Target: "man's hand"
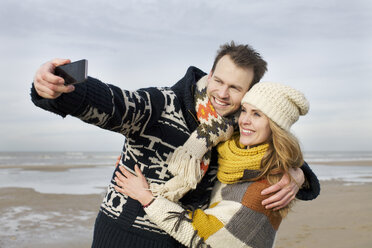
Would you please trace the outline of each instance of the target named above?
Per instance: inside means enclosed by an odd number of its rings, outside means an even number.
[[[278,210],[282,208],[287,206],[295,197],[298,191],[300,186],[304,183],[305,179],[303,171],[299,168],[292,169],[292,167],[289,171],[290,175],[293,177],[294,181],[290,182],[290,178],[288,174],[283,175],[282,179],[277,183],[267,188],[261,192],[262,195],[266,195],[271,193],[275,193],[274,195],[266,199],[262,203],[266,209],[271,209]]]
[[[67,59],[55,59],[48,62],[42,65],[37,71],[34,78],[34,86],[38,95],[44,98],[53,99],[57,98],[63,93],[68,93],[74,91],[74,86],[72,85],[64,86],[64,79],[53,74],[56,67],[65,64],[72,62]]]

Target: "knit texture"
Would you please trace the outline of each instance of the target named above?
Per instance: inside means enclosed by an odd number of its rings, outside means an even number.
[[[44,99],[37,95],[34,87],[31,88],[31,99],[36,106],[64,117],[68,115],[74,116],[85,122],[119,134],[125,136],[120,164],[125,166],[127,170],[134,172],[134,165],[138,164],[143,173],[150,183],[162,184],[169,180],[172,176],[167,169],[166,161],[176,148],[183,145],[199,124],[196,120],[193,89],[205,73],[194,67],[190,67],[183,78],[170,88],[149,88],[132,91],[123,90],[113,85],[103,83],[97,79],[89,77],[86,83],[76,84],[74,92],[62,95],[56,99]],[[171,238],[163,230],[149,219],[138,202],[114,190],[115,181],[111,178],[95,224],[94,247],[163,247],[166,238]],[[185,195],[180,201],[187,205],[191,204],[197,208],[209,202],[212,187],[216,179],[216,163],[214,163],[207,172],[198,187]],[[302,199],[310,200],[318,195],[319,191],[313,191],[314,186],[319,188],[319,184],[311,185],[306,191],[300,190]],[[305,163],[302,169],[308,168],[305,174],[309,182],[317,182],[316,176]],[[212,153],[212,158],[218,157]],[[114,170],[113,178],[117,170]]]
[[[256,84],[246,93],[241,102],[242,104],[247,103],[256,107],[278,125],[284,129],[289,130],[292,124],[296,122],[299,118],[299,115],[305,115],[309,109],[309,103],[303,94],[299,91],[288,86],[277,83],[266,82]]]
[[[207,76],[205,76],[197,82],[195,93],[195,110],[200,124],[194,132],[190,136],[184,145],[177,148],[167,161],[168,165],[168,170],[175,176],[163,185],[155,184],[150,184],[150,189],[154,195],[161,195],[172,201],[177,201],[186,193],[192,189],[195,189],[197,185],[208,169],[211,157],[211,153],[212,147],[217,145],[219,142],[224,141],[230,138],[234,130],[234,117],[229,118],[225,118],[218,115],[210,101],[207,94]]]
[[[140,230],[136,232],[127,231],[117,227],[117,225],[112,225],[112,221],[110,217],[106,216],[103,212],[100,212],[97,218],[94,231],[93,242],[91,248],[121,248],[125,247],[136,248],[143,248],[147,247],[156,248],[168,248],[181,247],[181,245],[175,240],[169,236]]]
[[[165,162],[178,146],[182,146],[198,125],[194,103],[194,91],[197,81],[206,74],[195,67],[190,67],[185,76],[171,88],[157,88],[153,87],[134,91],[123,90],[113,85],[103,83],[96,79],[89,77],[86,83],[76,84],[74,92],[62,95],[55,100],[45,99],[38,96],[33,87],[31,91],[32,101],[39,107],[63,116],[72,115],[86,122],[108,130],[113,131],[125,136],[120,165],[124,165],[127,170],[134,172],[134,167],[137,163],[143,173],[151,183],[163,184],[172,177],[168,170]],[[114,190],[114,173],[119,170],[115,169],[100,208],[100,213],[97,218],[95,229],[94,243],[98,243],[97,247],[108,247],[113,244],[118,247],[132,247],[132,240],[144,238],[143,242],[135,241],[138,247],[162,247],[164,240],[160,237],[171,239],[169,235],[153,223],[149,219],[138,202]],[[208,171],[203,180],[203,188],[198,188],[189,194],[187,200],[183,201],[187,205],[192,199],[192,204],[196,206],[209,202],[210,193],[212,188],[216,171]]]
[[[269,196],[262,196],[261,191],[269,186],[268,181],[258,181],[230,184],[225,184],[217,183],[215,187],[210,207],[205,210],[200,209],[194,210],[185,210],[180,206],[160,196],[145,210],[151,220],[183,244],[189,247],[250,247],[261,248],[272,247],[274,242],[276,233],[279,227],[281,220],[279,216],[274,214],[272,210],[267,210],[262,206],[261,202]]]
[[[268,144],[259,145],[259,146],[248,149],[242,149],[239,142],[239,134],[235,134],[230,140],[223,143],[218,146],[217,149],[219,156],[218,160],[219,164],[217,175],[219,181],[226,184],[236,183],[242,180],[244,175],[257,175],[261,167],[261,161],[268,148]],[[245,177],[244,179],[249,179]]]
[[[223,143],[218,146],[219,158],[218,157],[219,166],[217,175],[218,179],[222,178],[228,180],[229,184],[217,183],[214,188],[211,203],[208,209],[185,210],[180,206],[160,196],[145,210],[152,221],[161,227],[183,244],[192,247],[254,247],[261,248],[272,247],[274,242],[276,233],[282,220],[281,217],[272,210],[265,209],[261,202],[271,196],[262,196],[261,191],[270,185],[267,180],[263,180],[251,182],[241,182],[243,175],[253,175],[251,179],[255,178],[254,173],[244,173],[247,171],[256,171],[260,169],[260,162],[269,145],[265,144],[246,150],[238,141],[236,134],[232,139]]]

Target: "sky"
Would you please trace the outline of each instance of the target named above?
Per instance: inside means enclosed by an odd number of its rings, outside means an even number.
[[[92,0],[86,1],[66,0],[62,1],[42,0],[23,1],[1,0],[0,5],[0,87],[0,151],[121,151],[124,139],[122,135],[89,125],[69,116],[64,118],[38,108],[30,101],[29,93],[35,72],[44,63],[54,58],[68,58],[72,60],[88,59],[88,75],[129,90],[153,86],[171,86],[182,77],[191,64],[209,73],[219,46],[232,40],[239,44],[248,44],[258,51],[268,63],[268,71],[262,80],[287,84],[303,92],[310,102],[310,111],[292,126],[292,131],[299,139],[304,151],[372,151],[372,2],[368,0],[337,0],[322,1],[286,0],[282,1],[266,0],[255,1],[249,0],[200,0],[178,1],[172,0],[102,1]]]

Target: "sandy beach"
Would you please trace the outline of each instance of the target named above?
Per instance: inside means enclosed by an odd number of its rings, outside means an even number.
[[[309,202],[297,201],[292,211],[283,222],[279,230],[275,248],[294,247],[298,248],[323,247],[335,247],[339,248],[354,247],[362,248],[372,247],[372,184],[354,185],[345,186],[343,183],[335,181],[326,182],[321,181],[321,193],[317,199]]]
[[[103,195],[98,194],[82,195],[56,194],[41,194],[32,189],[16,188],[0,188],[0,224],[0,248],[21,248],[52,247],[57,248],[68,247],[75,248],[90,247],[92,236],[94,223]]]
[[[103,194],[76,195],[68,194],[46,194],[39,193],[32,189],[11,187],[0,189],[0,248],[10,248],[15,247],[20,248],[53,247],[57,248],[68,247],[77,248],[90,247],[94,222]],[[321,194],[316,200],[308,202],[298,201],[289,215],[283,222],[279,230],[275,247],[279,248],[290,247],[298,247],[302,248],[313,247],[372,247],[372,183],[358,184],[347,184],[335,181],[321,181]]]

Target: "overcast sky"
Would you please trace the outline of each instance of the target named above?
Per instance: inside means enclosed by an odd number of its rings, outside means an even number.
[[[42,0],[22,1],[0,0],[0,68],[1,72],[0,111],[0,151],[120,151],[123,143],[123,136],[84,123],[72,117],[63,118],[35,107],[30,100],[29,93],[35,71],[43,63],[56,57],[69,58],[73,61],[85,58],[89,61],[88,75],[130,90],[151,86],[170,86],[183,76],[188,66],[193,65],[209,73],[216,52],[221,44],[233,40],[239,43],[249,44],[259,51],[268,63],[268,71],[263,80],[285,83],[304,92],[311,104],[309,114],[298,121],[292,129],[301,142],[304,151],[335,150],[372,150],[372,2],[368,0],[316,0],[310,1],[296,0],[278,1],[262,0],[258,1],[236,0],[224,1],[220,0],[156,1],[88,1],[66,0],[62,1]]]

